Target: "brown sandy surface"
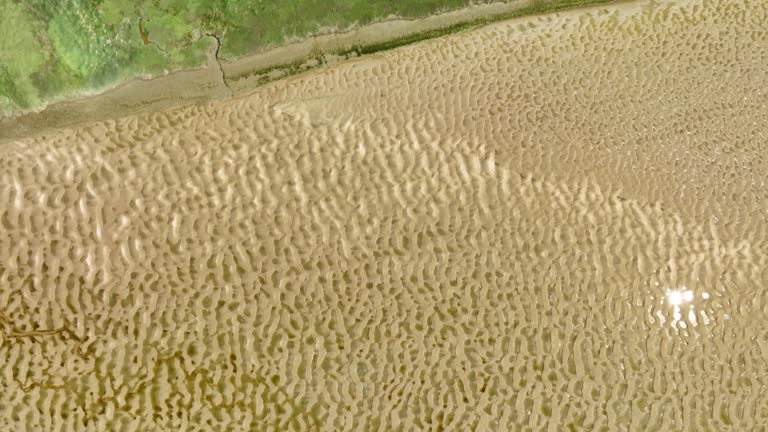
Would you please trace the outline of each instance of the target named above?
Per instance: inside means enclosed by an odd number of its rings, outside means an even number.
[[[766,296],[767,112],[764,84],[768,79],[764,1],[642,2],[505,22],[269,84],[248,96],[84,126],[0,146],[0,407],[1,430],[446,430],[758,431],[768,421]]]

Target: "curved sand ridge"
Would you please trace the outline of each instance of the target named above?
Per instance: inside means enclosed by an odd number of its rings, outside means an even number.
[[[765,83],[768,70],[764,2],[690,2],[680,5],[639,3],[512,21],[343,64],[266,86],[248,97],[92,125],[0,146],[0,301],[1,429],[78,430],[743,430],[766,423],[766,228]]]

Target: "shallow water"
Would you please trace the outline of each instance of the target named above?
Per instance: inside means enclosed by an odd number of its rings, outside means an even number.
[[[0,147],[0,356],[2,429],[65,430],[758,430],[767,421],[766,242],[766,99],[763,83],[768,82],[766,4],[758,2],[631,3],[512,21],[343,64],[273,84],[238,99],[102,123]]]

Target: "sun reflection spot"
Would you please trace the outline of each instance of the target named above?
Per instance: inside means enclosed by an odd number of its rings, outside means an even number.
[[[693,300],[693,292],[684,288],[683,289],[673,290],[667,290],[667,295],[669,303],[674,306],[678,306],[684,303],[689,302]]]

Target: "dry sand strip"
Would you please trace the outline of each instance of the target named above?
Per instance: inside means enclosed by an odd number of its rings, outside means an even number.
[[[0,145],[0,430],[115,431],[521,431],[748,431],[768,424],[768,209],[767,104],[766,1],[644,1],[507,21],[272,82],[247,95],[71,128]]]
[[[293,42],[229,62],[222,62],[221,67],[227,79],[227,86],[222,81],[222,70],[214,58],[215,44],[212,39],[208,65],[200,69],[179,71],[150,79],[136,79],[128,81],[102,93],[53,103],[41,111],[10,117],[0,118],[0,144],[9,140],[46,133],[56,128],[74,126],[93,121],[101,121],[134,114],[158,111],[172,107],[204,102],[230,96],[233,90],[237,93],[247,93],[258,86],[260,76],[256,72],[282,65],[309,59],[304,68],[312,69],[313,55],[318,52],[328,53],[356,45],[363,46],[387,41],[411,34],[442,28],[458,23],[508,14],[529,5],[528,0],[512,1],[478,5],[435,15],[422,19],[391,19],[343,32],[328,31],[321,35]],[[329,65],[341,59],[327,54],[325,60]]]

